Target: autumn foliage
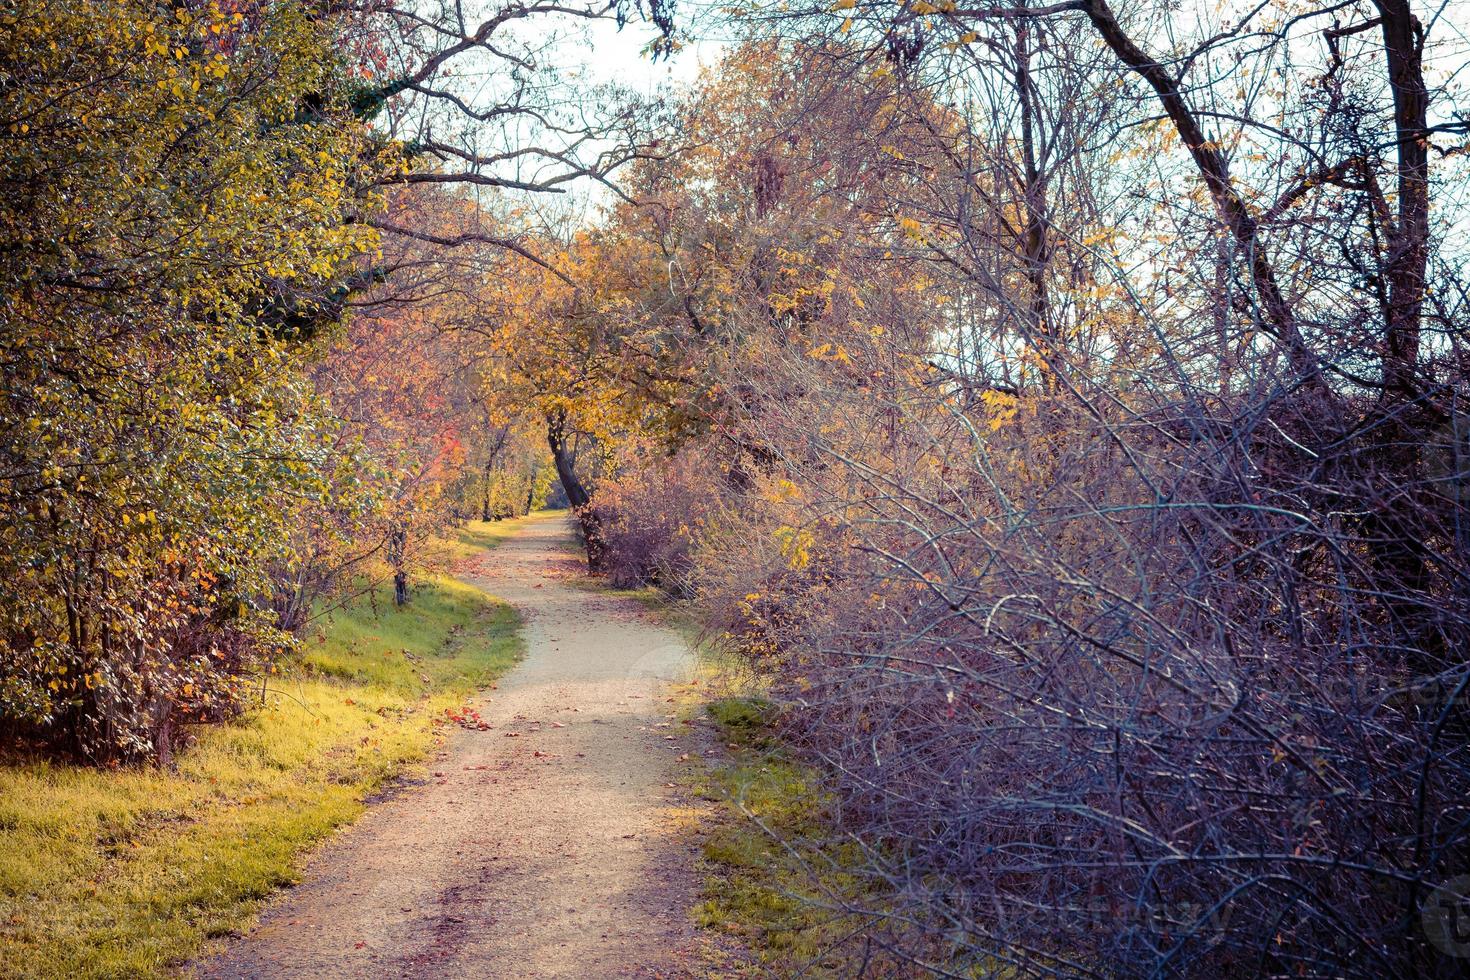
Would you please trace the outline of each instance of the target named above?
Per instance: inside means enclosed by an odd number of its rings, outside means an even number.
[[[686,101],[670,136],[689,148],[638,169],[636,204],[619,205],[600,234],[600,264],[575,272],[575,356],[599,356],[598,384],[626,409],[599,437],[601,478],[590,494],[605,569],[695,596],[720,638],[766,673],[789,742],[822,778],[836,832],[855,842],[859,893],[822,899],[864,927],[823,962],[843,974],[1455,976],[1460,952],[1446,932],[1470,846],[1465,583],[1463,226],[1455,227],[1465,179],[1459,124],[1432,127],[1429,47],[1403,46],[1409,11],[1380,3],[1356,21],[1309,3],[1251,20],[1254,49],[1225,29],[1164,69],[1147,52],[1171,14],[1151,7],[1121,15],[1092,1],[1029,13],[847,4],[766,24]],[[782,841],[824,874],[823,841]],[[1311,67],[1269,55],[1311,43]],[[1225,81],[1176,79],[1209,62]]]
[[[963,6],[870,0],[741,8],[724,58],[678,99],[534,103],[533,56],[506,56],[494,38],[390,2],[308,16],[293,4],[37,3],[3,15],[1,125],[0,374],[0,702],[5,734],[102,759],[165,756],[176,725],[228,715],[270,673],[311,611],[388,574],[406,601],[419,544],[446,521],[522,513],[557,488],[575,513],[594,572],[694,600],[718,642],[761,674],[787,747],[817,776],[812,803],[832,837],[781,845],[845,884],[823,900],[850,930],[820,964],[844,976],[1459,976],[1470,840],[1470,514],[1467,509],[1467,130],[1449,14],[1393,0]],[[492,113],[469,107],[474,75],[434,73],[456,51],[504,60],[509,97]],[[617,180],[586,220],[526,207],[523,195]],[[480,138],[504,114],[548,139],[488,150]],[[678,47],[663,3],[659,54]],[[507,7],[507,22],[549,7]]]
[[[426,255],[423,241],[372,227],[386,217],[433,235],[466,212],[448,193],[389,194],[412,170],[412,155],[372,123],[386,5],[319,16],[299,4],[36,0],[0,14],[0,110],[5,148],[0,168],[0,353],[0,735],[102,762],[168,757],[190,725],[229,717],[265,687],[315,608],[392,573],[405,600],[418,543],[499,470],[484,459],[488,423],[466,411],[483,387],[474,352],[454,347],[448,288],[482,273]],[[540,458],[516,462],[524,507],[533,501]]]

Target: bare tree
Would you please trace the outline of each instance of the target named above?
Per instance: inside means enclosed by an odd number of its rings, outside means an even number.
[[[1464,951],[1445,935],[1446,907],[1463,899],[1470,772],[1469,553],[1465,550],[1463,112],[1442,82],[1458,69],[1435,61],[1434,16],[1387,4],[1305,4],[1222,12],[1082,1],[1049,6],[854,5],[776,18],[795,68],[768,98],[775,129],[800,105],[809,115],[757,155],[749,142],[729,145],[730,169],[667,204],[679,261],[726,392],[720,431],[729,512],[703,540],[693,576],[727,632],[772,673],[788,736],[821,775],[867,888],[822,897],[913,970],[939,975],[1458,976]],[[843,183],[879,160],[905,178]],[[814,203],[860,200],[848,223]],[[741,189],[756,199],[741,223],[727,217]],[[820,864],[822,842],[785,842]],[[740,285],[706,300],[703,282]]]

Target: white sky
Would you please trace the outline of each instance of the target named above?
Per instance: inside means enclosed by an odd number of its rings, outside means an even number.
[[[612,20],[595,22],[587,27],[582,39],[566,41],[566,65],[576,65],[593,82],[617,82],[645,96],[653,96],[660,88],[684,86],[694,81],[700,70],[717,62],[726,46],[717,40],[684,38],[684,46],[671,57],[655,62],[642,52],[658,35],[657,29],[642,20],[634,20],[620,30]]]

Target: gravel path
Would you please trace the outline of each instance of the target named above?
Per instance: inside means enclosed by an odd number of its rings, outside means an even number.
[[[697,885],[692,847],[677,825],[680,803],[674,783],[681,753],[693,748],[693,734],[674,719],[664,688],[691,671],[691,654],[679,635],[652,622],[641,606],[572,584],[581,564],[567,549],[568,524],[555,516],[531,519],[519,533],[462,568],[461,577],[514,604],[526,618],[527,657],[476,705],[489,730],[456,730],[430,768],[432,776],[376,806],[310,861],[304,882],[271,906],[256,929],[195,971],[201,977],[430,977],[527,978],[681,977],[696,972],[698,941],[688,913]]]

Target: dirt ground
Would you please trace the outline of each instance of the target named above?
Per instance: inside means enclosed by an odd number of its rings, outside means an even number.
[[[424,782],[392,795],[319,852],[308,866],[304,882],[271,905],[255,930],[194,970],[200,977],[431,977],[516,978],[685,977],[700,973],[700,940],[688,914],[697,888],[693,845],[680,826],[684,802],[674,784],[697,735],[674,717],[665,686],[692,671],[691,653],[678,634],[653,622],[641,606],[576,585],[581,563],[567,549],[568,525],[554,516],[533,519],[518,534],[464,566],[461,577],[514,604],[526,618],[527,657],[477,704],[487,730],[455,729]]]

